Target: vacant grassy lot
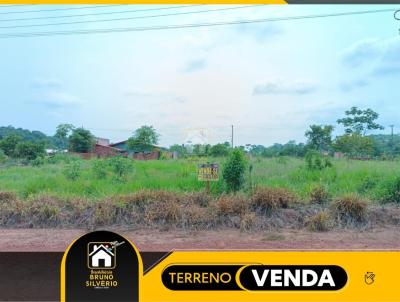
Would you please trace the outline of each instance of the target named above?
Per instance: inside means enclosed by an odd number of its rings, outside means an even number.
[[[197,164],[208,161],[224,164],[223,159],[205,159],[145,161],[134,161],[122,158],[84,160],[66,156],[48,159],[33,166],[9,166],[0,168],[0,225],[8,227],[62,227],[95,228],[101,226],[121,225],[139,228],[168,228],[207,230],[222,228],[232,228],[244,231],[254,231],[287,228],[299,229],[304,228],[313,231],[323,231],[346,228],[368,228],[383,225],[398,225],[400,221],[399,203],[400,197],[399,162],[342,160],[333,162],[333,166],[322,170],[309,170],[302,159],[292,158],[278,158],[272,159],[250,158],[244,188],[236,194],[226,193],[223,181],[212,183],[211,194],[205,194],[203,183],[197,181]],[[395,204],[380,206],[382,202]]]
[[[223,159],[162,160],[158,161],[134,161],[122,177],[117,177],[110,169],[106,168],[99,172],[96,166],[107,166],[106,161],[98,160],[85,161],[78,159],[62,158],[51,162],[46,162],[39,166],[12,166],[0,168],[0,191],[14,192],[21,198],[31,197],[44,193],[61,197],[82,197],[94,199],[98,199],[119,194],[128,194],[142,189],[163,190],[178,192],[190,192],[204,190],[205,184],[197,181],[197,164],[208,161],[223,164]],[[338,160],[333,161],[333,167],[322,170],[308,170],[305,166],[304,160],[295,158],[253,158],[248,161],[252,167],[252,172],[247,172],[244,191],[249,192],[251,188],[258,186],[277,187],[289,189],[301,200],[307,201],[312,190],[322,185],[331,197],[337,197],[347,193],[356,193],[373,201],[381,200],[400,173],[400,161],[372,161]],[[218,195],[224,191],[224,186],[222,180],[212,183],[211,188],[213,194]],[[73,177],[69,177],[66,171],[71,170],[71,161],[75,168]]]

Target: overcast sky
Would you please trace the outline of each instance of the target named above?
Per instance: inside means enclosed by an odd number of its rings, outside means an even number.
[[[350,106],[369,107],[380,113],[380,122],[385,126],[395,124],[399,128],[400,23],[395,21],[391,12],[377,14],[239,25],[170,30],[101,34],[0,39],[0,125],[8,125],[41,131],[52,136],[59,123],[70,123],[90,129],[95,135],[109,138],[113,141],[123,140],[130,136],[133,130],[142,125],[153,125],[161,134],[161,146],[182,143],[193,133],[193,129],[205,129],[210,143],[230,141],[231,124],[235,125],[235,144],[263,144],[284,143],[290,140],[304,141],[304,132],[310,124],[334,124]],[[381,9],[386,6],[264,6],[233,10],[111,22],[13,29],[0,28],[0,33],[147,26],[225,21]],[[0,27],[18,25],[94,20],[133,16],[142,16],[223,8],[228,6],[203,6],[181,9],[68,18],[4,22],[3,19],[36,17],[142,9],[150,6],[118,6],[113,8],[0,15]],[[21,10],[32,10],[32,5],[20,8],[0,7],[0,13]],[[49,6],[35,6],[34,9],[49,9]],[[335,133],[344,132],[338,126]],[[389,133],[388,127],[381,133]]]

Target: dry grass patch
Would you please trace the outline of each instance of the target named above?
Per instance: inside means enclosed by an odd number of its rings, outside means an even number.
[[[236,215],[244,215],[248,210],[248,200],[244,195],[238,194],[222,194],[216,201],[216,207],[218,214],[223,216]]]
[[[328,212],[326,211],[322,211],[307,219],[305,224],[310,231],[317,232],[323,232],[328,231],[331,227],[331,218]]]
[[[253,229],[255,224],[256,224],[257,218],[255,214],[256,213],[246,213],[241,217],[240,226],[240,230],[243,231],[249,231]]]
[[[16,194],[12,192],[2,191],[0,191],[0,202],[6,202],[10,201],[15,200],[17,199]]]
[[[332,205],[332,211],[336,219],[339,224],[343,224],[351,226],[355,226],[362,223],[366,221],[368,206],[368,201],[356,194],[348,194],[336,199],[335,199]]]
[[[329,193],[324,186],[320,185],[319,185],[312,188],[309,194],[310,203],[321,204],[325,203],[329,201],[330,197]]]
[[[280,208],[288,208],[295,200],[295,195],[287,189],[283,188],[276,188],[260,187],[255,190],[251,199],[252,205],[255,209],[261,212],[266,214],[274,212]]]

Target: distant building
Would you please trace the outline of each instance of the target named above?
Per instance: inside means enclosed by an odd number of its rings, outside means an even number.
[[[110,140],[105,138],[96,137],[95,139],[96,143],[96,144],[104,146],[109,146],[110,144]]]
[[[120,149],[125,151],[129,153],[128,142],[128,140],[123,140],[125,141],[116,142],[118,143],[109,144],[110,147],[112,147]]]
[[[92,151],[90,152],[83,153],[71,152],[71,153],[76,155],[79,156],[84,159],[99,158],[103,158],[117,156],[126,156],[126,152],[123,150],[109,146],[104,146],[96,143],[93,147]]]
[[[110,146],[107,145],[107,146],[99,144],[95,144],[94,149],[93,147],[92,153],[94,153],[96,157],[106,157],[122,155],[126,154],[126,152],[124,150]]]
[[[156,160],[160,159],[162,150],[166,150],[165,148],[154,145],[145,146],[141,145],[139,145],[135,148],[129,148],[128,144],[128,140],[124,140],[116,143],[111,144],[108,146],[120,149],[127,153],[129,157],[130,157],[137,160]]]

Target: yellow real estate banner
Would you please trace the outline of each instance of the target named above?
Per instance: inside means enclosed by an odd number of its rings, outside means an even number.
[[[117,234],[105,231],[97,231],[85,235],[74,242],[64,254],[61,271],[61,301],[68,301],[180,301],[184,302],[191,301],[290,301],[294,302],[305,301],[334,301],[341,302],[372,301],[389,302],[400,301],[399,278],[400,266],[400,251],[394,251],[217,251],[173,251],[144,272],[142,260],[137,250],[128,240]]]

